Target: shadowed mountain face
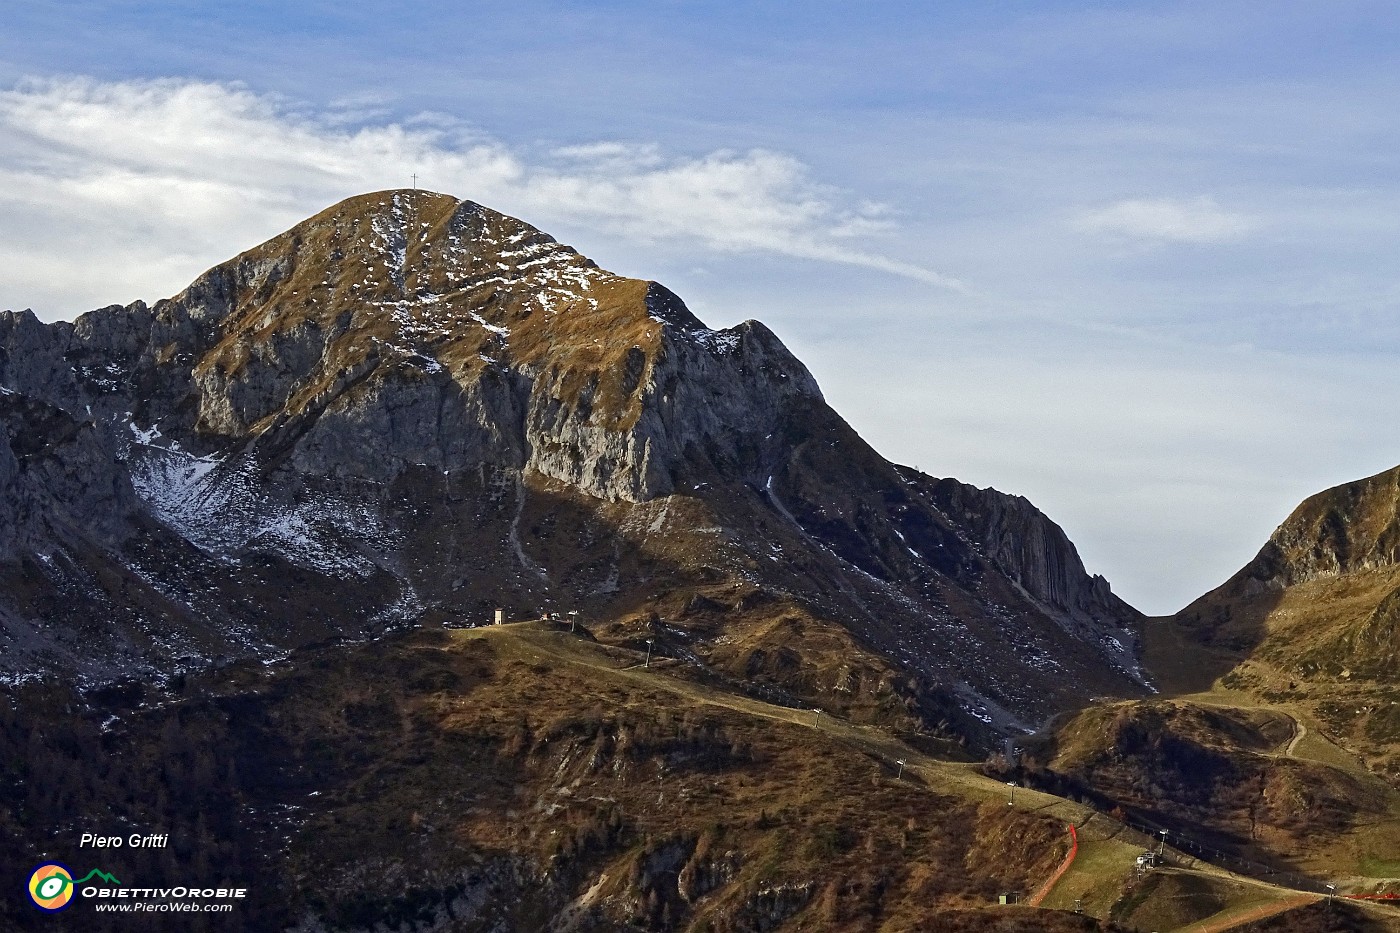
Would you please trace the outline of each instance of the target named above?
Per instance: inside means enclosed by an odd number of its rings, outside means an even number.
[[[628,645],[652,638],[659,651],[771,696],[916,730],[976,734],[1033,723],[1096,694],[1141,695],[1147,689],[1134,661],[1137,613],[1088,575],[1063,531],[1024,500],[888,464],[826,405],[812,376],[761,323],[709,330],[660,284],[615,276],[527,224],[465,200],[401,190],[352,198],[205,274],[173,300],[97,310],[72,323],[41,324],[31,313],[0,313],[0,676],[9,681],[57,677],[100,683],[135,675],[162,677],[242,657],[267,658],[327,637],[366,638],[401,626],[484,623],[498,606],[511,618],[578,609],[600,639]]]

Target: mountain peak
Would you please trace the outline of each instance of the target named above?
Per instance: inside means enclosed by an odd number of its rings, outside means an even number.
[[[607,614],[721,612],[715,632],[751,615],[763,645],[734,664],[788,679],[793,655],[786,633],[805,618],[838,634],[819,640],[835,665],[821,690],[866,691],[893,680],[851,662],[875,649],[921,673],[906,689],[970,711],[979,723],[1034,722],[1076,691],[1143,690],[1132,656],[1134,614],[1086,576],[1066,537],[1026,504],[937,487],[886,462],[826,405],[812,376],[771,331],[755,321],[711,331],[661,284],[610,273],[531,225],[467,200],[401,189],[351,197],[209,271],[172,300],[97,310],[69,325],[0,317],[0,382],[94,423],[94,441],[114,451],[107,487],[127,483],[139,499],[130,540],[156,534],[142,555],[193,547],[236,576],[243,561],[274,560],[290,587],[312,570],[338,582],[316,584],[346,601],[337,626],[350,633],[434,611],[455,618],[485,606],[574,605]],[[272,613],[237,620],[236,631],[275,641],[281,596]],[[72,553],[85,547],[76,520],[51,536],[75,534]],[[227,609],[199,604],[193,618],[226,617]],[[19,413],[13,434],[32,433],[34,416]]]
[[[350,197],[205,274],[164,310],[202,322],[207,330],[194,372],[207,400],[199,426],[206,433],[233,435],[264,430],[279,413],[299,414],[321,397],[338,375],[388,364],[412,367],[468,386],[493,369],[554,373],[568,398],[601,389],[611,404],[588,406],[612,427],[633,423],[642,415],[635,390],[656,360],[667,355],[666,342],[682,341],[711,352],[732,351],[753,327],[709,331],[673,293],[656,283],[615,275],[529,224],[472,202],[430,192],[397,190]],[[294,378],[289,392],[232,392],[230,386],[246,387],[250,367]],[[787,365],[807,392],[816,393],[815,384],[793,359]],[[298,372],[302,359],[319,359],[321,374]],[[769,333],[761,343],[781,347]]]
[[[475,203],[428,192],[398,190],[350,197],[212,271],[210,275],[234,275],[244,317],[262,322],[269,317],[322,319],[351,306],[366,311],[363,324],[377,313],[396,325],[378,337],[399,337],[416,349],[455,339],[484,327],[502,328],[537,313],[550,317],[563,312],[595,312],[622,278],[599,270],[597,265],[528,224]]]

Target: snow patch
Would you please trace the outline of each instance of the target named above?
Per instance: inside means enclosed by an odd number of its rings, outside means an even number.
[[[727,354],[735,352],[741,343],[741,337],[738,333],[731,331],[717,331],[706,328],[688,332],[687,336],[698,345],[716,354]]]
[[[204,550],[230,559],[250,548],[275,551],[294,563],[340,577],[366,577],[379,567],[368,555],[394,547],[396,540],[369,505],[328,494],[295,502],[279,502],[262,491],[255,464],[247,457],[230,462],[157,447],[144,447],[133,459],[131,474],[134,488],[158,519]]]

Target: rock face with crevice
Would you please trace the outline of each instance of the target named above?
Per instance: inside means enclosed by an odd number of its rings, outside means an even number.
[[[617,640],[661,632],[675,654],[774,694],[916,728],[1008,728],[1031,723],[1090,694],[1143,692],[1133,650],[1138,615],[1085,570],[1065,534],[1023,499],[931,478],[886,462],[827,406],[810,372],[759,322],[712,331],[660,284],[615,276],[529,225],[471,202],[428,192],[389,191],[348,199],[203,275],[178,297],[101,309],[70,323],[41,324],[31,313],[0,313],[0,408],[11,438],[0,454],[6,526],[0,527],[0,574],[27,581],[23,600],[0,594],[5,677],[75,674],[97,680],[286,650],[312,637],[365,636],[397,626],[485,621],[498,605],[514,616],[577,608],[614,626]],[[105,614],[115,619],[96,638],[72,640],[63,626]],[[33,450],[36,423],[54,438]]]
[[[940,479],[932,484],[932,498],[945,515],[952,517],[963,533],[1018,588],[1079,635],[1089,639],[1104,636],[1104,629],[1132,616],[1134,610],[1113,593],[1105,577],[1089,574],[1064,530],[1022,497],[976,487],[953,479]],[[1128,644],[1109,645],[1111,650],[1120,650],[1125,663],[1132,662]]]

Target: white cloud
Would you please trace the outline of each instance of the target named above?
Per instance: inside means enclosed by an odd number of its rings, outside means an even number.
[[[556,148],[551,154],[566,161],[592,166],[596,169],[605,167],[622,168],[632,171],[641,168],[651,169],[666,164],[660,147],[654,144],[631,144],[615,141],[604,141]]]
[[[1237,239],[1251,230],[1254,224],[1244,215],[1224,210],[1210,197],[1198,197],[1190,200],[1160,198],[1122,200],[1098,209],[1084,212],[1077,219],[1077,225],[1082,229],[1140,238],[1200,244],[1217,243]]]
[[[0,260],[8,272],[0,289],[0,307],[34,306],[45,317],[67,316],[107,302],[159,297],[177,291],[203,269],[352,193],[406,185],[415,171],[422,185],[485,203],[543,227],[566,223],[640,241],[675,240],[718,252],[758,251],[875,269],[958,290],[960,282],[924,267],[890,258],[859,243],[890,229],[885,209],[814,181],[804,164],[780,152],[719,150],[699,157],[668,156],[655,146],[603,141],[563,148],[534,159],[453,119],[432,113],[401,122],[354,122],[356,111],[373,116],[377,100],[349,100],[318,113],[241,86],[177,79],[109,83],[76,78],[28,81],[0,93]]]

